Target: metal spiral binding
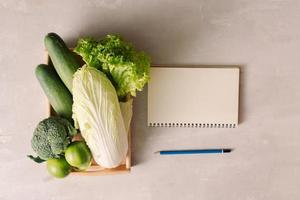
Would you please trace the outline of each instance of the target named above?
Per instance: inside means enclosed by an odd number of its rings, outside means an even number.
[[[153,127],[181,127],[198,128],[236,128],[236,124],[232,124],[216,123],[148,123],[148,126]]]

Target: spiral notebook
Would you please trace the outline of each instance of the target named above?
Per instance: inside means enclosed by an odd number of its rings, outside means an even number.
[[[169,127],[181,127],[226,128],[235,128],[238,124],[239,81],[239,67],[233,67],[229,68],[213,67],[151,67],[150,74],[151,79],[148,85],[148,126]]]

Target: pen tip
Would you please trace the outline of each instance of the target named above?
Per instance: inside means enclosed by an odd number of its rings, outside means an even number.
[[[223,149],[224,154],[225,153],[229,153],[233,151],[233,149]]]

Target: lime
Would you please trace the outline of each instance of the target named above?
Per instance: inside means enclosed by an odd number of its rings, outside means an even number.
[[[49,173],[55,177],[59,178],[63,178],[67,176],[70,172],[71,170],[71,166],[66,162],[65,158],[55,158],[47,160],[47,168]]]
[[[65,157],[67,161],[70,165],[75,167],[79,169],[80,170],[84,170],[88,168],[91,164],[92,156],[90,150],[84,141],[74,141],[76,142],[72,142],[67,148],[65,152]]]

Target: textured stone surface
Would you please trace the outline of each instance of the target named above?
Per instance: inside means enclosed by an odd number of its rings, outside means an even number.
[[[299,65],[300,37],[300,2],[296,0],[232,0],[222,1],[214,0],[162,1],[156,0],[150,1],[96,0],[77,1],[0,0],[0,70],[0,200],[6,200],[23,198],[28,200],[43,199],[55,200],[92,199],[130,199],[134,200],[167,199],[196,199],[215,200],[219,199],[244,200],[263,200],[300,199],[300,157],[297,152],[300,145],[299,123],[300,119]],[[45,97],[34,75],[34,69],[37,64],[44,62],[43,51],[44,51],[43,38],[47,32],[58,32],[71,47],[79,36],[91,36],[100,37],[108,33],[119,33],[150,54],[154,64],[209,64],[242,65],[241,88],[241,123],[238,129],[192,129],[146,128],[146,91],[139,94],[135,101],[133,130],[134,134],[133,152],[135,164],[131,174],[114,176],[92,177],[69,177],[60,181],[49,177],[44,166],[39,166],[26,158],[26,154],[31,153],[30,140],[34,126],[46,116]],[[160,149],[220,147],[234,147],[235,151],[228,155],[184,156],[161,157],[152,153]]]

